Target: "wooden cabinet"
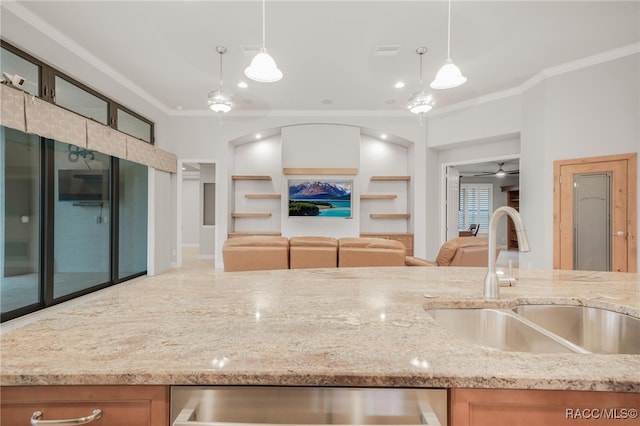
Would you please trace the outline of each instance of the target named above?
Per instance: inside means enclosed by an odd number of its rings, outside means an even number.
[[[414,234],[404,233],[389,233],[385,234],[377,233],[361,233],[360,236],[362,237],[381,238],[395,240],[402,242],[405,246],[407,256],[413,256],[414,238]]]
[[[449,426],[519,426],[542,425],[569,425],[573,426],[588,425],[638,425],[637,413],[640,408],[640,393],[602,392],[551,390],[470,389],[452,389],[450,393]]]
[[[518,211],[519,211],[519,187],[514,185],[510,186],[505,186],[501,187],[502,192],[507,192],[507,206],[511,207]],[[508,216],[507,225],[507,245],[508,249],[518,250],[518,241],[513,221]]]
[[[34,412],[39,411],[43,414],[42,420],[72,419],[89,416],[95,409],[101,409],[102,417],[88,424],[98,426],[156,426],[169,424],[169,386],[134,386],[5,386],[0,388],[1,396],[0,425],[28,425]]]

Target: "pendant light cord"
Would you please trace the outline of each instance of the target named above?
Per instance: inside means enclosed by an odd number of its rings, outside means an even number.
[[[421,52],[419,55],[420,60],[419,71],[420,75],[419,76],[419,87],[420,91],[423,91],[423,61],[422,59],[423,55]]]
[[[450,44],[451,24],[451,1],[453,0],[449,0],[448,5],[448,33],[447,52],[447,58],[449,59],[451,58],[450,51]]]
[[[266,0],[263,0],[262,5],[262,46],[265,50],[266,48],[266,37],[265,20]]]
[[[223,84],[222,67],[222,53],[219,53],[219,66],[220,84],[220,89],[222,89]]]

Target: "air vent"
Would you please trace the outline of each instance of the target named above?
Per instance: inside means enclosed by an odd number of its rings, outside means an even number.
[[[379,45],[375,47],[374,52],[374,56],[396,56],[398,53],[401,47],[401,45]]]

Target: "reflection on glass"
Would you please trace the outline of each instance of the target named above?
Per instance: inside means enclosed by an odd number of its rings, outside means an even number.
[[[39,84],[40,67],[24,59],[4,48],[0,48],[0,74],[7,72],[12,75],[18,75],[25,80],[20,88],[31,94],[38,96],[40,95]]]
[[[117,128],[121,131],[135,137],[143,140],[147,142],[151,142],[151,125],[148,123],[134,116],[119,108],[117,110]]]
[[[1,279],[0,292],[1,311],[4,313],[39,302],[39,288],[40,264],[39,247],[40,242],[39,223],[39,213],[40,209],[39,196],[40,189],[39,180],[40,176],[39,167],[40,158],[39,137],[0,126],[0,154],[3,180],[1,189],[0,208],[4,238],[0,250],[0,275]]]
[[[82,149],[56,141],[55,145],[54,248],[54,299],[93,287],[110,281],[110,227],[109,223],[111,203],[109,197],[109,184],[110,156]]]
[[[146,271],[147,267],[147,188],[148,174],[146,166],[120,159],[119,174],[119,256],[118,262],[119,268],[118,278],[123,278]]]
[[[65,79],[55,76],[55,83],[56,91],[55,102],[56,104],[86,117],[96,120],[98,122],[106,125],[108,120],[108,103],[104,100],[65,80]]]

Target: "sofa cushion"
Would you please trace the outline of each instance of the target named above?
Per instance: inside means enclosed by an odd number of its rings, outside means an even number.
[[[225,272],[238,271],[270,270],[275,269],[289,269],[289,241],[287,237],[273,236],[243,236],[225,240],[222,252]]]
[[[338,267],[347,267],[404,266],[406,252],[404,244],[398,241],[379,238],[359,238],[345,237],[338,240],[339,247],[338,250]]]
[[[290,238],[290,269],[320,268],[333,268],[337,267],[338,242],[336,238],[317,236],[299,236]]]
[[[319,236],[298,236],[292,237],[289,240],[290,247],[322,247],[337,248],[338,244],[338,240],[336,238]]]

